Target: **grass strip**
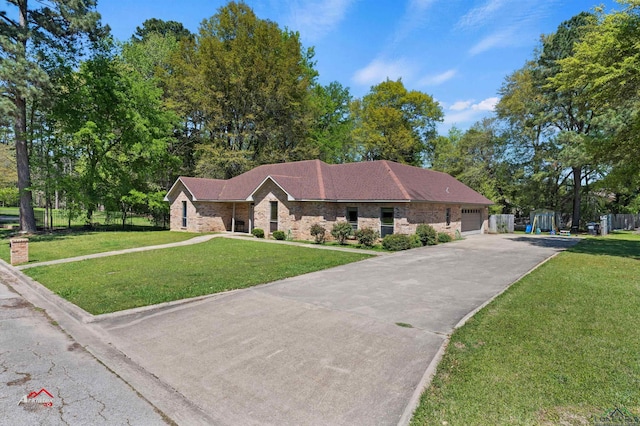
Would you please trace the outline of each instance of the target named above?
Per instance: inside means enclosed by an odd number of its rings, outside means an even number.
[[[29,263],[47,261],[131,248],[165,244],[183,241],[196,237],[201,234],[164,231],[152,231],[130,232],[123,231],[119,232],[75,232],[71,233],[59,232],[51,234],[42,234],[29,236]],[[10,261],[10,253],[9,240],[0,240],[0,258],[8,262]]]
[[[636,416],[640,415],[640,284],[640,236],[626,233],[586,240],[548,262],[518,282],[453,333],[448,347],[430,387],[426,390],[412,420],[412,425],[520,425],[593,424],[593,419],[617,407],[624,407]]]
[[[100,314],[252,286],[365,259],[371,255],[264,243],[245,240],[218,238],[205,243],[88,260],[78,262],[32,268],[24,271],[30,276],[64,298],[93,314]]]

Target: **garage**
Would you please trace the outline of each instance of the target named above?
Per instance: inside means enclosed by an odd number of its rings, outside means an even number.
[[[463,233],[471,234],[476,233],[481,233],[483,220],[482,219],[482,208],[462,208],[461,229]]]

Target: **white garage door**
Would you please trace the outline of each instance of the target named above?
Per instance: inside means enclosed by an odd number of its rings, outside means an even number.
[[[462,217],[461,224],[462,232],[471,233],[480,233],[482,226],[482,210],[479,208],[462,208]]]

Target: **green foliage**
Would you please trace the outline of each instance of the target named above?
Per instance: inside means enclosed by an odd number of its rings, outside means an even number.
[[[303,49],[298,33],[280,29],[275,22],[259,19],[245,3],[230,2],[209,19],[202,21],[197,38],[181,43],[181,51],[174,56],[172,80],[169,85],[176,106],[195,122],[195,129],[203,129],[203,132],[191,134],[200,150],[195,159],[200,175],[231,177],[244,171],[244,167],[236,167],[236,164],[260,164],[316,158],[319,151],[307,143],[311,120],[310,91],[317,73],[313,69],[313,49]],[[221,163],[210,163],[216,156],[211,153],[223,153]]]
[[[351,111],[355,124],[353,135],[354,142],[360,159],[368,161],[384,159],[418,166],[422,165],[430,140],[436,136],[436,123],[443,119],[443,114],[439,105],[430,95],[417,91],[407,91],[401,80],[393,81],[387,80],[377,85],[372,87],[370,93],[352,102]]]
[[[175,116],[162,108],[161,91],[152,80],[145,79],[133,66],[98,50],[93,57],[82,64],[77,72],[71,72],[65,76],[65,94],[59,98],[51,115],[55,119],[62,134],[72,135],[71,139],[61,138],[62,143],[68,144],[64,150],[64,160],[67,164],[66,178],[60,181],[68,202],[84,206],[88,222],[98,206],[103,206],[110,211],[121,211],[122,220],[133,206],[147,204],[143,193],[159,191],[152,181],[163,174],[174,160],[167,149]]]
[[[132,38],[135,42],[145,42],[155,35],[163,37],[169,36],[178,40],[189,39],[193,37],[190,31],[184,27],[182,23],[175,21],[166,21],[155,18],[144,20],[142,27],[136,27],[136,31]]]
[[[341,244],[345,244],[347,238],[353,235],[353,228],[348,222],[340,221],[334,224],[331,231],[331,235]]]
[[[264,230],[260,228],[255,228],[250,232],[257,238],[264,238],[265,236]]]
[[[272,233],[273,238],[277,240],[285,240],[286,238],[286,234],[284,231],[280,230],[277,230]]]
[[[438,241],[438,236],[436,231],[431,225],[427,224],[419,224],[416,229],[416,234],[420,241],[422,246],[431,245],[436,245]]]
[[[392,251],[397,251],[406,250],[422,246],[420,240],[414,235],[412,236],[404,234],[389,234],[383,238],[382,245],[385,250]]]
[[[353,129],[353,121],[348,110],[352,99],[348,89],[337,82],[333,82],[326,86],[316,84],[311,92],[311,107],[314,118],[310,133],[311,140],[319,152],[319,159],[328,163],[342,163],[355,161],[356,157],[351,137],[351,133]]]
[[[355,236],[359,243],[360,244],[367,247],[372,247],[379,238],[380,236],[378,231],[371,228],[363,228],[355,231]]]
[[[0,203],[4,206],[17,206],[19,201],[19,195],[17,187],[5,187],[0,189]]]
[[[76,65],[76,58],[81,57],[82,41],[86,40],[84,36],[91,38],[98,38],[107,32],[99,27],[99,14],[95,11],[96,0],[79,1],[54,0],[45,3],[23,1],[4,2],[6,7],[10,5],[16,9],[0,12],[2,19],[0,25],[0,76],[0,115],[10,118],[14,129],[19,193],[20,199],[20,223],[23,231],[31,233],[36,231],[35,217],[32,202],[32,188],[28,139],[35,129],[28,128],[30,121],[27,117],[27,104],[38,107],[46,104],[52,99],[51,78],[61,68],[70,68]],[[32,118],[36,115],[36,111],[31,111]]]
[[[321,225],[316,223],[311,226],[310,231],[311,236],[313,236],[316,244],[322,244],[326,241],[325,240],[326,229],[322,226]]]
[[[437,238],[437,242],[440,243],[444,243],[451,242],[453,239],[450,234],[446,233],[438,233]]]

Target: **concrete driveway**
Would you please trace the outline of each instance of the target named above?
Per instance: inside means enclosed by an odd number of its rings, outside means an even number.
[[[162,309],[102,316],[90,325],[120,351],[175,392],[174,397],[187,399],[199,413],[201,422],[226,425],[278,424],[301,425],[390,425],[406,419],[413,407],[410,402],[417,393],[426,370],[448,335],[462,319],[551,255],[576,243],[576,239],[500,235],[477,235],[457,242],[379,257],[250,289]],[[143,395],[171,417],[180,422],[180,416],[171,414],[171,404],[142,391]]]

